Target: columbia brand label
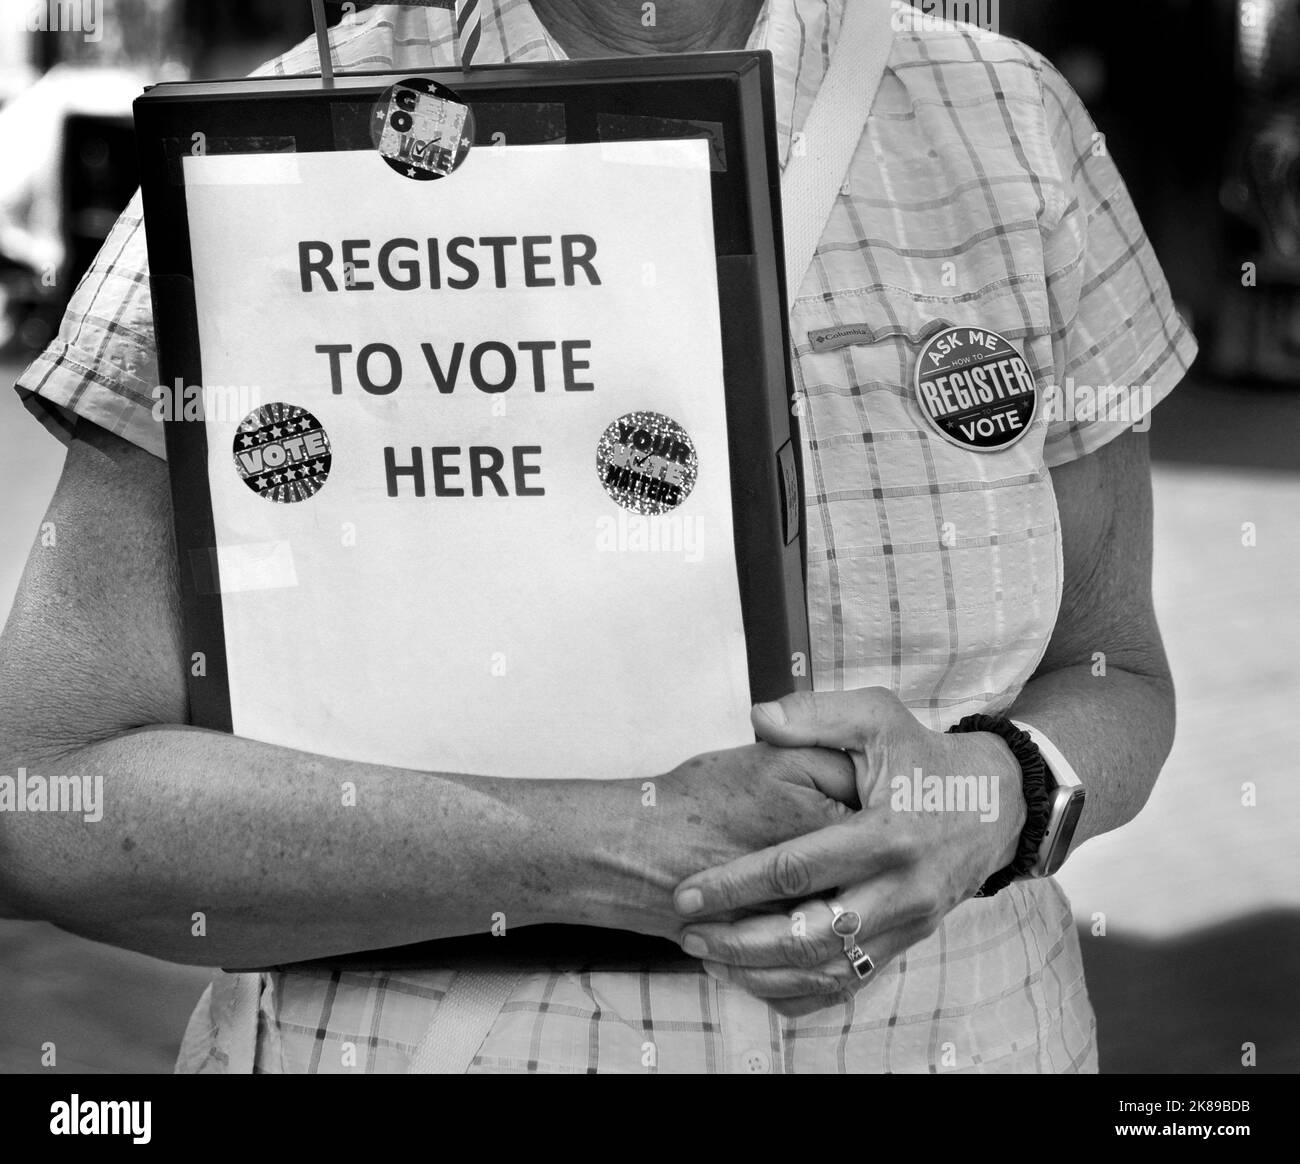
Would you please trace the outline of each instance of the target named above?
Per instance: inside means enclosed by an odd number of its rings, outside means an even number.
[[[451,90],[428,78],[414,77],[399,82],[387,89],[376,104],[372,116],[372,139],[378,151],[390,167],[404,176],[415,180],[428,181],[445,177],[461,165],[470,151],[474,134],[473,110]]]
[[[684,428],[669,417],[652,411],[637,411],[621,417],[606,429],[597,447],[596,464],[601,483],[608,495],[624,509],[647,516],[659,515],[675,509],[685,501],[693,489],[698,476],[698,458],[692,441]]]
[[[236,433],[233,451],[235,467],[244,483],[261,497],[274,502],[293,503],[309,499],[320,490],[328,478],[332,461],[332,451],[328,435],[317,418],[302,408],[284,403],[270,403],[252,412],[241,423]]]
[[[921,344],[931,336],[951,326],[946,320],[929,320],[923,324],[910,327],[903,321],[876,324],[864,323],[850,323],[809,331],[808,338],[814,353],[832,352],[848,347],[873,344],[889,337],[904,337],[909,343]]]
[[[849,346],[874,343],[877,338],[876,328],[865,324],[848,324],[811,331],[808,336],[813,352],[835,351]]]
[[[980,452],[996,452],[1012,446],[1026,434],[1035,414],[1038,397],[1034,378],[1022,356],[1001,334],[973,327],[949,327],[926,341],[917,363],[916,392],[919,407],[931,426],[945,439],[962,448]]]

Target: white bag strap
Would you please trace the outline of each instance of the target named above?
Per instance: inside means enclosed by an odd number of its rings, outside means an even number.
[[[473,968],[457,972],[444,996],[409,1065],[407,1074],[465,1074],[522,976],[518,970]]]
[[[843,21],[830,65],[801,132],[804,149],[790,157],[781,179],[788,303],[792,305],[807,274],[865,128],[893,43],[891,0],[847,0]]]

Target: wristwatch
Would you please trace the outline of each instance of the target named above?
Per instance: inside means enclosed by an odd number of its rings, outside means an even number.
[[[1069,853],[1085,801],[1085,790],[1077,774],[1062,754],[1046,736],[1031,725],[1013,719],[1013,724],[1028,735],[1043,759],[1049,780],[1050,812],[1045,833],[1039,846],[1037,858],[1025,877],[1040,878],[1054,875],[1064,863]]]

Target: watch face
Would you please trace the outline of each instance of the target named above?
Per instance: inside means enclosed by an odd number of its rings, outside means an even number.
[[[1085,799],[1084,789],[1079,785],[1073,788],[1058,788],[1054,796],[1048,832],[1044,840],[1041,862],[1041,876],[1050,876],[1055,874],[1063,864],[1069,852],[1082,811]]]

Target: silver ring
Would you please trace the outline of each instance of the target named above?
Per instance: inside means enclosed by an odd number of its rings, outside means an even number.
[[[862,926],[861,916],[856,911],[846,910],[836,900],[829,899],[825,902],[831,910],[833,915],[831,926],[833,932],[847,943],[856,937]]]
[[[849,962],[859,980],[865,980],[875,971],[874,961],[857,943],[856,938],[862,927],[862,918],[856,911],[848,910],[832,899],[827,899],[826,903],[833,915],[831,927],[836,936],[841,938],[844,944],[844,956]]]

